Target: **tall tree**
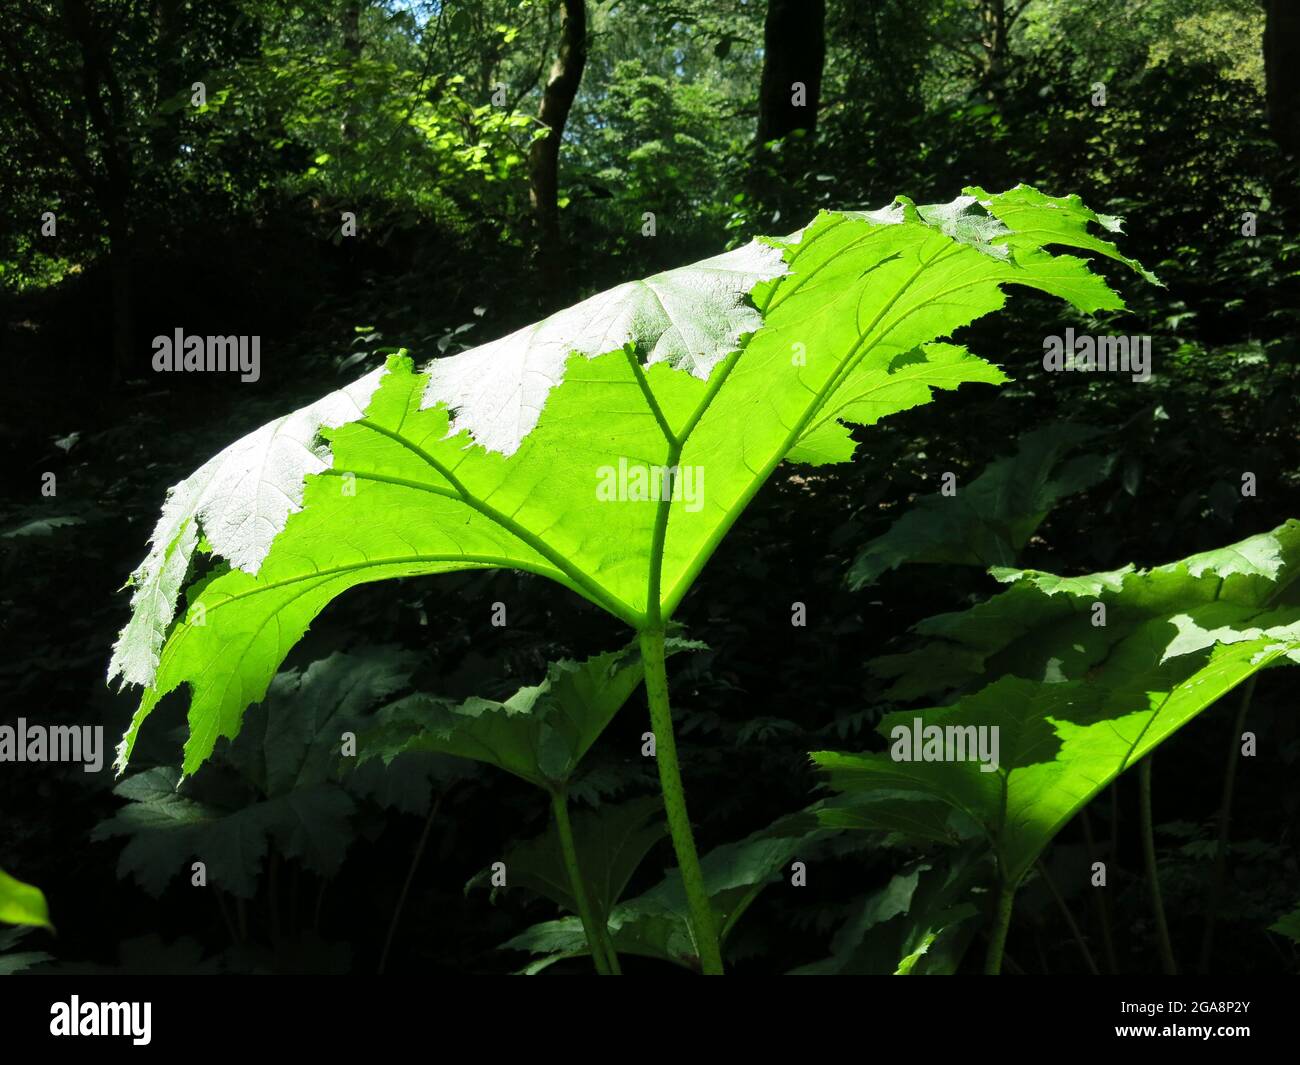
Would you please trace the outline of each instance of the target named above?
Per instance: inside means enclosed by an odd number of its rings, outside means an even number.
[[[1032,0],[1021,0],[1017,3],[1009,3],[1005,0],[979,0],[978,11],[980,28],[979,37],[982,65],[980,87],[992,100],[999,97],[1010,53],[1009,42],[1012,29]]]
[[[560,0],[561,20],[559,48],[543,91],[538,117],[547,132],[530,145],[529,161],[531,205],[538,229],[539,243],[544,251],[557,249],[560,241],[558,210],[558,167],[560,146],[568,116],[578,91],[588,52],[586,0]]]
[[[764,29],[764,63],[760,86],[757,140],[760,153],[769,141],[785,137],[798,130],[811,133],[816,126],[825,57],[825,0],[769,0]]]
[[[1263,47],[1265,64],[1266,100],[1270,129],[1279,146],[1289,154],[1300,157],[1300,7],[1295,0],[1267,0]]]
[[[764,44],[754,162],[746,185],[757,202],[779,214],[789,209],[803,210],[795,180],[807,155],[809,145],[801,141],[816,129],[825,60],[825,0],[769,0],[764,25]],[[784,142],[778,151],[768,145],[777,140]]]
[[[932,41],[957,61],[956,77],[972,79],[972,90],[993,102],[1001,102],[1008,73],[1016,58],[1011,46],[1013,31],[1034,0],[941,0],[923,9],[925,15],[918,21],[927,26]],[[1048,12],[1065,11],[1064,18],[1085,21],[1094,16],[1090,0],[1082,6],[1046,6]]]

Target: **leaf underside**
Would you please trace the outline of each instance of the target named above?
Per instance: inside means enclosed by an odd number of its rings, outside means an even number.
[[[849,425],[869,425],[966,382],[1001,383],[1002,371],[941,338],[1005,304],[1004,284],[1020,284],[1060,297],[1084,312],[1121,308],[1122,302],[1080,257],[1043,250],[1051,243],[1127,260],[1087,228],[1101,220],[1074,197],[1057,199],[1023,186],[995,196],[974,189],[952,204],[920,209],[903,199],[882,213],[822,213],[800,233],[616,289],[511,337],[417,370],[399,356],[362,381],[239,442],[171,491],[148,557],[134,576],[134,615],[118,641],[109,674],[146,686],[142,701],[118,750],[117,769],[125,767],[141,725],[164,695],[188,684],[191,703],[183,772],[192,773],[222,737],[236,735],[244,709],[261,698],[286,655],[332,598],[360,583],[477,568],[510,568],[550,578],[636,628],[668,619],[743,508],[781,461],[836,462],[853,455]],[[679,467],[682,490],[663,500],[624,490],[602,498],[616,470]],[[210,546],[210,572],[196,580],[197,556]],[[469,388],[470,367],[483,372],[492,387]],[[662,545],[662,564],[652,573],[655,543]],[[183,587],[188,607],[175,617]]]

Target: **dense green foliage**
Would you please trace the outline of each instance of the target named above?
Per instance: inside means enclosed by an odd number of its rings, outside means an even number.
[[[885,973],[1296,970],[1300,729],[1289,694],[1300,649],[1297,551],[1300,259],[1297,146],[1265,101],[1289,91],[1261,53],[1266,7],[1252,0],[1163,0],[1124,8],[1099,0],[828,0],[808,113],[765,95],[765,24],[783,5],[755,0],[589,0],[575,95],[559,140],[553,227],[538,170],[574,5],[547,0],[0,2],[8,30],[0,44],[0,320],[16,403],[3,428],[12,485],[0,514],[5,723],[103,724],[111,748],[99,774],[75,764],[0,764],[0,905],[0,971],[591,972]],[[151,341],[176,331],[261,337],[261,375],[155,372]],[[1152,377],[1046,370],[1045,337],[1150,337]],[[897,728],[998,726],[1000,763],[899,760]],[[669,500],[639,494],[636,470],[679,469]]]

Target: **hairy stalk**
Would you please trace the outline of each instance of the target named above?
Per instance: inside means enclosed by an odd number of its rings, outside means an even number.
[[[571,888],[578,907],[580,919],[597,973],[601,975],[612,975],[612,971],[605,953],[605,939],[599,935],[596,921],[579,864],[567,806],[567,797],[562,787],[551,791],[552,809],[561,845],[561,849]]]
[[[1140,763],[1140,812],[1145,868],[1156,925],[1158,941],[1163,971],[1167,975],[1177,975],[1178,971],[1168,930],[1156,863],[1151,798],[1152,770],[1153,755],[1149,755]]]
[[[1225,885],[1231,816],[1240,751],[1241,738],[1254,693],[1258,673],[1251,676],[1244,689],[1230,735],[1219,812],[1217,845],[1207,908],[1207,914],[1198,967],[1201,973],[1208,973],[1212,955],[1215,927]]]
[[[990,936],[984,971],[986,975],[1000,975],[1007,936],[1011,919],[1016,888],[1000,877],[993,928]]]
[[[649,629],[638,634],[644,664],[646,693],[649,706],[662,794],[671,837],[677,859],[688,904],[692,934],[704,975],[723,975],[723,969],[718,936],[710,900],[706,889],[686,806],[685,795],[679,768],[672,722],[665,664],[663,629]]]

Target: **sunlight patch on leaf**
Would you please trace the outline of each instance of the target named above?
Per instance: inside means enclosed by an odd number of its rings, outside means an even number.
[[[423,410],[442,402],[453,412],[449,435],[465,429],[480,447],[509,456],[513,454],[537,423],[550,391],[561,383],[567,359],[575,352],[590,357],[620,350],[631,341],[644,356],[646,366],[664,362],[704,380],[724,357],[738,348],[742,336],[762,326],[762,316],[746,300],[755,283],[782,275],[787,269],[779,251],[754,240],[742,248],[684,267],[620,285],[505,337],[427,365],[429,381],[421,406]]]

